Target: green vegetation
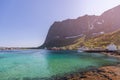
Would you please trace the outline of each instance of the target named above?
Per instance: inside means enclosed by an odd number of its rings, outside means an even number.
[[[67,49],[76,49],[82,46],[85,46],[89,48],[94,48],[99,47],[104,48],[108,45],[112,43],[116,44],[118,47],[120,44],[120,30],[114,32],[101,35],[99,35],[99,36],[87,39],[86,38],[85,36],[76,40],[77,41],[73,42],[75,43],[67,46],[62,47],[62,48]]]

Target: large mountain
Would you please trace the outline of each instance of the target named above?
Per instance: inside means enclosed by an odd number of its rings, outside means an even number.
[[[112,32],[120,28],[120,6],[118,6],[116,7],[111,9],[105,12],[101,15],[99,16],[91,15],[87,15],[80,17],[76,19],[70,19],[59,22],[54,22],[50,28],[48,34],[44,43],[41,47],[58,47],[65,46],[75,43],[75,40],[84,36],[86,36],[86,38],[89,38],[100,35],[101,34]]]

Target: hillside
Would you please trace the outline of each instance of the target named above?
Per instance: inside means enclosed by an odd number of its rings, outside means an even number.
[[[111,33],[106,34],[98,36],[94,38],[92,38],[85,42],[84,45],[88,47],[103,47],[103,48],[112,43],[113,43],[119,46],[120,44],[120,30],[116,30],[118,31],[115,31]]]
[[[91,38],[87,40],[86,41],[84,37],[83,37],[79,39],[76,40],[76,43],[66,46],[62,47],[64,49],[76,49],[80,47],[85,46],[89,48],[93,48],[100,47],[104,48],[108,45],[112,43],[113,43],[118,46],[120,46],[120,30],[118,30],[111,33],[107,33],[102,35],[100,35],[96,37]]]
[[[85,38],[89,39],[89,38],[98,36],[102,34],[108,33],[118,30],[120,28],[119,24],[120,26],[120,15],[119,17],[120,10],[120,6],[118,6],[116,7],[104,12],[102,15],[98,16],[92,15],[88,15],[82,16],[76,19],[69,19],[59,22],[61,21],[58,21],[52,24],[48,32],[48,34],[44,43],[40,48],[49,47],[47,48],[54,47],[61,47],[73,44],[75,44],[77,39],[81,38],[85,36],[86,36]],[[101,44],[103,44],[102,42]],[[108,44],[107,42],[106,44]]]

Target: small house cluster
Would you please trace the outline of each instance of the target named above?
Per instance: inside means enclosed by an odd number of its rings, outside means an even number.
[[[114,44],[112,43],[108,45],[106,49],[110,51],[116,51],[117,50],[117,46]]]
[[[108,45],[108,47],[107,45],[105,49],[101,48],[102,47],[90,48],[84,47],[78,48],[78,52],[90,50],[94,51],[98,50],[96,51],[105,51],[103,50],[107,51],[105,50],[110,51],[114,51],[118,50],[118,47],[114,44],[112,43]]]

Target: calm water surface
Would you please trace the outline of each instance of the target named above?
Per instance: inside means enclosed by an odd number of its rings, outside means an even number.
[[[50,78],[52,76],[57,75],[61,75],[61,76],[67,73],[75,72],[79,70],[84,70],[92,66],[99,67],[105,65],[113,64],[114,63],[118,62],[118,60],[113,58],[108,57],[102,54],[92,53],[78,53],[74,51],[58,51],[40,50],[16,50],[12,51],[0,51],[0,80],[15,80],[13,79],[19,80],[23,80],[27,78],[31,79],[36,78]]]

